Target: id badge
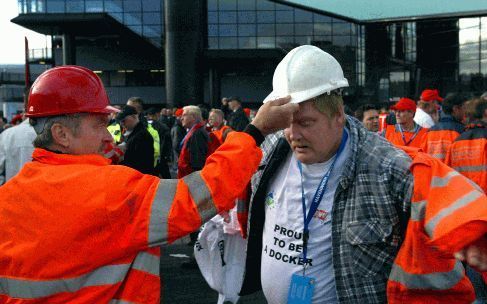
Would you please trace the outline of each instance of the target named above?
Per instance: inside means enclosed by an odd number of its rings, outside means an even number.
[[[288,293],[288,299],[287,304],[311,304],[315,285],[315,279],[310,277],[294,274],[292,276],[290,285]]]

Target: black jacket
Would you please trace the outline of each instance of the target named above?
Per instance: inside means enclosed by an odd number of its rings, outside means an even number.
[[[160,148],[161,162],[164,161],[166,162],[171,161],[172,155],[172,144],[170,132],[170,128],[167,125],[156,120],[152,120],[148,123],[158,132],[160,140]]]
[[[190,155],[190,165],[193,170],[197,171],[202,169],[206,161],[208,149],[209,136],[204,126],[196,130],[188,140],[186,147],[189,151]]]
[[[180,156],[179,155],[181,151],[181,142],[185,136],[186,135],[186,131],[179,121],[176,121],[172,128],[171,128],[170,132],[172,143],[172,148],[176,155]]]
[[[238,131],[243,131],[249,122],[248,118],[247,117],[244,112],[242,107],[241,107],[234,112],[230,113],[229,117],[228,126],[230,126],[233,130]]]
[[[130,134],[125,138],[126,146],[126,150],[124,155],[124,159],[121,164],[135,169],[143,173],[147,174],[151,174],[155,175],[154,164],[154,154],[153,139],[149,132],[148,132],[143,124],[139,122]]]

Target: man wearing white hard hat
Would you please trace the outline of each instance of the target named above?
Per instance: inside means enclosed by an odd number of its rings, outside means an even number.
[[[314,46],[304,45],[289,52],[276,68],[273,80],[273,91],[263,102],[290,95],[291,103],[299,103],[299,111],[294,114],[291,124],[284,131],[267,136],[263,146],[264,156],[259,170],[252,179],[252,197],[249,209],[249,223],[245,278],[240,295],[246,295],[261,289],[270,304],[295,303],[387,303],[386,287],[389,280],[410,288],[417,278],[394,265],[410,217],[414,178],[410,168],[412,161],[408,155],[376,134],[369,132],[355,119],[344,114],[341,90],[349,85],[340,65],[331,55]],[[434,269],[428,273],[432,285],[439,275]],[[435,289],[423,280],[418,286],[423,290]],[[433,290],[435,296],[448,290]],[[473,290],[462,291],[472,297]],[[486,267],[483,262],[474,266]],[[441,278],[449,279],[448,274]]]

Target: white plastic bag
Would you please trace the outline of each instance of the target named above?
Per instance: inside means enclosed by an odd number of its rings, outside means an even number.
[[[236,304],[239,298],[238,294],[242,286],[245,264],[245,254],[246,240],[238,233],[230,234],[224,233],[224,220],[222,216],[217,215],[203,226],[194,248],[195,257],[201,272],[203,276],[211,288],[217,291],[219,294],[218,304],[221,304],[226,301],[230,301]]]
[[[222,213],[221,215],[223,218],[223,230],[225,234],[240,234],[241,229],[240,224],[238,221],[237,214],[237,206],[233,207],[230,211]]]

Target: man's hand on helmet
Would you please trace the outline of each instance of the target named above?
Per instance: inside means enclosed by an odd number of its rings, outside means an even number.
[[[275,132],[285,128],[289,126],[291,122],[293,113],[299,110],[299,104],[289,103],[291,96],[285,96],[287,97],[280,98],[267,102],[261,106],[251,124],[258,128],[264,136]]]

